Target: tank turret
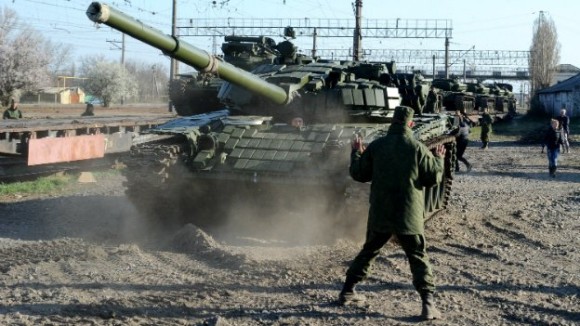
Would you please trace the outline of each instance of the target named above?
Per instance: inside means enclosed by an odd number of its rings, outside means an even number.
[[[210,72],[216,74],[223,80],[229,82],[222,85],[218,95],[221,102],[234,111],[249,114],[272,115],[275,121],[286,121],[298,115],[310,123],[315,122],[331,122],[346,121],[349,117],[354,119],[388,117],[388,111],[393,109],[398,103],[399,95],[397,89],[384,84],[389,72],[389,64],[379,64],[380,71],[374,71],[376,78],[368,78],[370,73],[369,64],[360,62],[348,62],[342,63],[332,62],[320,63],[298,55],[294,46],[288,41],[278,44],[277,49],[282,59],[274,64],[266,64],[256,67],[251,73],[213,56],[185,42],[162,33],[102,3],[93,2],[87,10],[88,17],[95,22],[105,24],[159,49],[168,55],[204,73]],[[233,38],[238,41],[256,41],[256,39]]]
[[[263,64],[273,64],[279,55],[276,42],[271,38],[263,36],[256,37],[246,36],[229,35],[224,37],[224,42],[221,47],[225,61],[245,70],[249,71],[253,70],[256,66]]]
[[[169,90],[169,97],[178,115],[185,116],[209,112],[223,108],[224,104],[222,104],[217,96],[219,90],[224,81],[211,72],[196,72],[187,74],[180,74],[170,81]],[[224,37],[224,42],[221,47],[223,54],[223,60],[245,70],[250,71],[262,64],[272,64],[277,61],[280,55],[277,49],[277,44],[273,39],[263,36],[256,37],[244,36],[230,35]]]

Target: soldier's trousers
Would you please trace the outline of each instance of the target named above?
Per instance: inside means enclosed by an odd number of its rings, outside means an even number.
[[[486,130],[482,130],[481,133],[480,138],[483,143],[488,143],[489,141],[489,136],[490,132]]]
[[[415,288],[419,293],[428,292],[433,292],[435,289],[432,272],[427,253],[424,235],[420,234],[418,235],[396,235],[408,259],[413,277],[413,284]],[[389,233],[380,233],[369,230],[367,230],[366,241],[362,249],[351,264],[346,273],[347,276],[350,277],[358,282],[366,278],[373,263],[382,248],[393,235]]]

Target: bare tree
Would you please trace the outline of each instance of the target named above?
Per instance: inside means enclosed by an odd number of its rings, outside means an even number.
[[[16,14],[13,10],[0,8],[0,101],[5,104],[12,95],[18,97],[22,92],[37,89],[42,85],[46,85],[49,80],[49,66],[51,62],[51,51],[46,50],[55,48],[42,37],[38,32],[27,26],[20,23]]]
[[[74,76],[74,61],[70,58],[72,58],[72,51],[70,46],[64,46],[60,44],[56,44],[50,41],[46,41],[43,46],[45,51],[50,54],[51,60],[48,66],[48,70],[52,80],[56,82],[58,75],[63,75]]]
[[[167,101],[168,91],[168,82],[167,70],[163,63],[149,64],[130,60],[125,63],[125,65],[128,71],[136,78],[138,85],[138,93],[136,101],[145,103]]]
[[[103,106],[107,107],[114,102],[118,102],[123,98],[129,98],[137,95],[137,83],[134,77],[120,63],[106,60],[101,56],[83,58],[81,69],[85,78],[87,78],[83,84],[88,94],[102,98]]]
[[[548,17],[547,18],[542,10],[534,23],[534,29],[532,41],[530,48],[529,67],[531,83],[531,92],[533,94],[542,89],[550,86],[557,65],[560,59],[560,45],[558,41],[557,33],[555,25],[552,19]]]

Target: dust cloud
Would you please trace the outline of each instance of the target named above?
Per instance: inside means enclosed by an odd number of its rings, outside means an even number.
[[[241,190],[237,188],[236,195],[229,196],[220,203],[226,206],[218,223],[203,228],[217,239],[231,245],[248,246],[283,247],[319,245],[329,245],[341,239],[359,240],[364,234],[364,228],[366,224],[366,206],[358,202],[351,202],[344,196],[344,192],[317,186],[289,185],[282,187],[278,185],[266,186],[261,184],[258,190],[256,185],[251,185]],[[359,207],[358,212],[347,208]]]

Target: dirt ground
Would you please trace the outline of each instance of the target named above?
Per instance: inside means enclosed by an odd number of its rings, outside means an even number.
[[[460,172],[456,175],[450,207],[427,223],[426,237],[438,287],[436,299],[445,319],[431,322],[419,321],[420,300],[413,288],[407,262],[401,249],[389,243],[376,261],[370,277],[357,288],[369,298],[364,305],[341,307],[335,303],[348,264],[362,246],[360,241],[339,238],[333,244],[312,242],[306,245],[258,238],[232,243],[223,242],[190,224],[174,232],[154,236],[142,224],[136,209],[124,196],[123,177],[118,173],[101,174],[95,183],[76,185],[55,196],[3,198],[0,207],[0,325],[406,325],[423,324],[446,325],[580,325],[580,148],[562,155],[557,178],[548,177],[546,158],[538,146],[523,146],[510,142],[493,142],[487,151],[480,150],[477,142],[472,142],[465,155],[475,165],[471,173]],[[351,216],[365,224],[366,216]]]

